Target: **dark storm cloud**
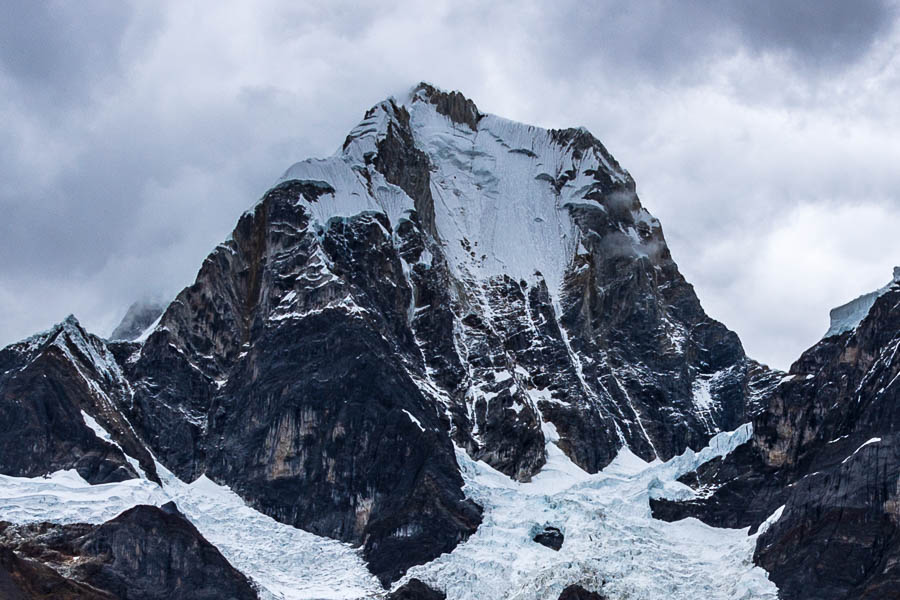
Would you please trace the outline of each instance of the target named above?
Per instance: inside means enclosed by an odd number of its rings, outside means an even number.
[[[826,75],[853,65],[868,52],[874,43],[890,32],[896,9],[889,3],[878,0],[847,2],[840,0],[762,0],[750,2],[740,0],[628,1],[600,2],[601,10],[593,3],[570,1],[536,22],[535,44],[549,41],[549,50],[544,56],[549,76],[562,78],[591,77],[591,69],[603,69],[614,73],[623,80],[650,79],[659,84],[675,79],[697,80],[707,77],[711,61],[740,53],[771,55],[790,62],[796,69]]]
[[[484,110],[550,127],[588,125],[636,177],[643,201],[662,220],[677,260],[711,313],[739,331],[753,354],[782,366],[815,336],[829,305],[882,283],[880,272],[894,249],[890,227],[900,223],[897,133],[900,114],[886,99],[899,89],[900,67],[887,45],[896,44],[896,4],[879,2],[791,1],[494,2],[454,1],[379,3],[339,2],[96,2],[5,2],[0,10],[0,346],[47,326],[73,312],[99,334],[108,333],[133,299],[160,293],[170,296],[192,279],[205,254],[228,233],[239,215],[295,160],[332,153],[369,106],[424,79],[468,94]],[[822,238],[841,223],[878,235]],[[811,300],[799,300],[798,281]],[[820,258],[799,250],[814,246]]]
[[[890,31],[895,15],[895,8],[887,2],[878,0],[858,0],[851,2],[831,0],[795,0],[788,2],[776,0],[761,0],[754,2],[732,1],[720,3],[710,1],[706,3],[711,10],[722,9],[739,32],[742,40],[750,48],[759,52],[773,51],[784,52],[805,66],[841,68],[853,63],[863,56],[879,38]]]

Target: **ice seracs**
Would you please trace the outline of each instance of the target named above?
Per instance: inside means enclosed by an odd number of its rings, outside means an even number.
[[[719,434],[700,452],[689,451],[667,462],[645,463],[625,448],[605,470],[592,476],[582,471],[557,450],[542,471],[529,483],[517,483],[482,462],[473,461],[463,450],[456,453],[466,481],[466,493],[485,507],[484,521],[475,535],[452,551],[427,564],[412,568],[396,587],[413,577],[446,592],[448,600],[555,599],[568,585],[577,584],[610,598],[745,600],[777,599],[777,591],[762,569],[753,565],[752,557],[757,535],[749,535],[747,529],[716,529],[691,518],[671,524],[651,518],[648,498],[663,486],[691,491],[675,479],[716,457],[724,456],[749,439],[753,429],[747,424],[736,431]],[[534,533],[546,524],[563,524],[566,538],[558,551],[535,542]]]

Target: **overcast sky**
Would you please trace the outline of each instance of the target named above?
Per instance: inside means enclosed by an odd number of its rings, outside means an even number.
[[[25,337],[73,313],[94,332],[107,336],[132,301],[146,295],[172,296],[193,279],[205,255],[230,232],[237,219],[290,164],[306,157],[331,155],[370,106],[423,80],[465,93],[484,111],[547,127],[587,126],[635,177],[643,204],[661,220],[674,257],[709,313],[739,333],[750,356],[783,369],[827,330],[829,309],[886,283],[900,258],[900,36],[897,3],[864,0],[617,2],[292,2],[138,2],[134,1],[0,2],[0,346]]]

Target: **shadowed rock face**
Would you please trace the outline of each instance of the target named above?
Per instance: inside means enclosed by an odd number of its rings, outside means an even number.
[[[559,600],[607,600],[606,596],[604,596],[598,593],[589,591],[578,585],[570,585],[564,589],[559,598]]]
[[[114,596],[81,583],[64,577],[40,562],[20,557],[10,549],[0,546],[0,598],[7,600],[114,600]]]
[[[896,284],[875,300],[868,314],[856,328],[824,339],[810,349],[791,367],[790,375],[769,396],[765,410],[755,418],[753,444],[684,478],[686,484],[714,486],[715,492],[707,499],[685,503],[660,502],[654,505],[655,514],[671,519],[692,515],[713,524],[732,527],[756,526],[782,505],[782,516],[759,537],[754,560],[767,570],[785,598],[890,598],[900,589],[900,432],[900,285]]]
[[[533,541],[540,544],[557,551],[561,548],[564,541],[564,535],[557,527],[547,526],[533,537]]]
[[[246,577],[233,568],[209,542],[170,504],[163,507],[138,506],[101,525],[52,525],[47,523],[24,526],[0,525],[0,560],[27,598],[67,598],[141,600],[250,600],[258,598]],[[55,589],[54,595],[41,596],[42,590]]]

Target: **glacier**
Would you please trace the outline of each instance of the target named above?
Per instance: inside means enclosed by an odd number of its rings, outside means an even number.
[[[677,490],[684,496],[694,492],[675,479],[716,457],[725,455],[753,435],[749,423],[735,431],[717,434],[701,452],[688,451],[668,461],[644,462],[625,447],[606,469],[592,476],[581,470],[548,441],[548,464],[530,483],[518,483],[480,461],[473,461],[463,449],[457,452],[469,495],[485,507],[484,522],[476,533],[452,552],[424,565],[413,567],[398,585],[414,577],[446,592],[448,600],[537,600],[557,597],[567,585],[576,584],[612,598],[729,599],[777,599],[777,590],[763,569],[753,565],[752,556],[758,534],[749,535],[748,529],[716,529],[692,518],[672,523],[652,519],[648,497],[666,486]],[[558,552],[532,541],[533,536],[546,524],[563,531],[566,539]]]
[[[652,519],[649,506],[650,494],[693,494],[676,479],[713,458],[723,456],[750,438],[753,429],[747,424],[735,431],[717,434],[699,453],[689,450],[667,461],[644,462],[624,447],[613,462],[593,476],[576,467],[556,446],[552,434],[548,436],[546,466],[528,483],[518,482],[457,449],[467,495],[485,507],[484,522],[470,539],[430,563],[414,567],[394,587],[415,577],[446,592],[448,600],[536,600],[558,596],[565,586],[575,583],[617,598],[670,598],[674,600],[777,599],[777,591],[762,568],[753,565],[752,554],[759,533],[750,536],[747,529],[716,529],[691,518],[672,523]],[[72,469],[33,479],[0,475],[0,513],[11,522],[101,523],[140,503],[160,506],[172,500],[210,542],[236,567],[255,582],[264,600],[350,600],[381,597],[385,592],[366,567],[357,550],[346,544],[284,525],[250,508],[233,491],[202,476],[192,483],[184,483],[157,462],[162,487],[144,478],[91,486]],[[562,530],[566,539],[558,552],[534,542],[532,537],[546,524]]]

